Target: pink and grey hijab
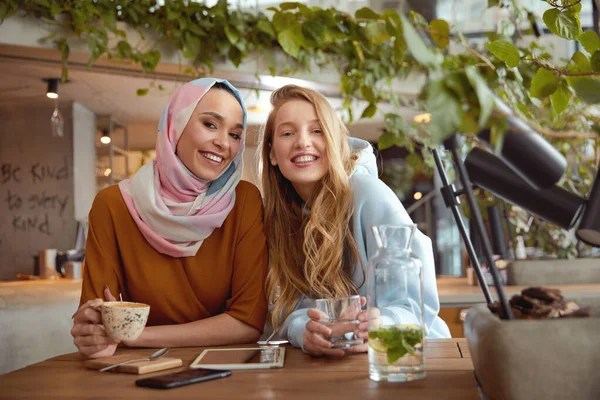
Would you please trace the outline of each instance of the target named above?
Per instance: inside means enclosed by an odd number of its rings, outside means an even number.
[[[120,182],[119,187],[128,209],[143,235],[153,248],[163,254],[175,257],[186,257],[195,255],[205,239],[210,236],[214,229],[221,227],[235,203],[235,189],[241,178],[243,165],[242,160],[245,142],[246,110],[239,91],[224,79],[202,78],[184,84],[172,95],[160,118],[156,148],[156,159],[145,165],[131,178]],[[208,181],[198,178],[187,169],[176,154],[176,146],[197,104],[204,95],[217,81],[228,87],[242,106],[244,131],[239,152],[233,160],[214,181]]]

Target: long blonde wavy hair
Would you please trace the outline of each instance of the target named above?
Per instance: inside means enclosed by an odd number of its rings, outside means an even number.
[[[263,131],[259,167],[262,171],[262,191],[264,198],[265,213],[264,224],[268,243],[270,264],[266,285],[271,311],[271,319],[274,329],[278,329],[280,325],[295,308],[303,294],[315,298],[341,297],[356,294],[358,289],[352,279],[356,262],[365,270],[349,225],[354,209],[354,203],[349,181],[349,176],[355,166],[357,157],[352,154],[347,140],[348,130],[326,99],[315,91],[294,85],[287,85],[275,91],[271,97],[272,108]],[[326,142],[326,150],[329,163],[329,171],[322,179],[305,206],[289,180],[284,177],[277,166],[270,164],[270,155],[277,113],[286,102],[297,99],[309,101],[314,107]],[[307,206],[311,212],[303,211]]]

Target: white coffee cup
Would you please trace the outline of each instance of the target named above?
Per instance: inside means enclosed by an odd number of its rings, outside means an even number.
[[[149,314],[150,306],[142,303],[113,301],[111,302],[104,302],[100,307],[103,323],[107,336],[114,340],[125,341],[135,340],[140,336],[146,324]]]

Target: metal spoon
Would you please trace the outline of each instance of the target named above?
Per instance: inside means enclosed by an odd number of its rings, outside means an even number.
[[[278,330],[274,330],[272,334],[265,340],[260,341],[256,341],[260,348],[261,347],[266,347],[268,346],[277,347],[281,344],[283,344],[290,343],[286,340],[281,340],[275,341],[277,340],[271,340],[278,332]]]
[[[135,359],[122,362],[108,366],[99,370],[100,372],[104,372],[122,365],[134,362],[145,361],[153,361],[165,355],[169,350],[169,348],[163,348],[153,353],[147,358],[139,359]]]

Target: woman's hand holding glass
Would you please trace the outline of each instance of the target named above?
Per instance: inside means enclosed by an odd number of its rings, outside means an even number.
[[[331,317],[321,310],[317,309],[310,309],[307,313],[310,319],[306,325],[304,333],[304,350],[311,355],[316,355],[343,356],[346,352],[353,353],[361,353],[367,351],[368,331],[369,324],[367,310],[363,310],[351,318],[345,318],[343,315],[339,316],[341,323],[331,323]],[[335,338],[334,342],[344,338],[349,333],[353,333],[352,336],[362,342],[343,349],[338,347],[332,342],[332,338]],[[377,319],[379,315],[379,310],[371,307],[371,319]],[[364,307],[366,303],[366,297],[360,296],[360,308]],[[345,320],[357,320],[358,326],[346,323]],[[322,321],[327,321],[326,325]]]

